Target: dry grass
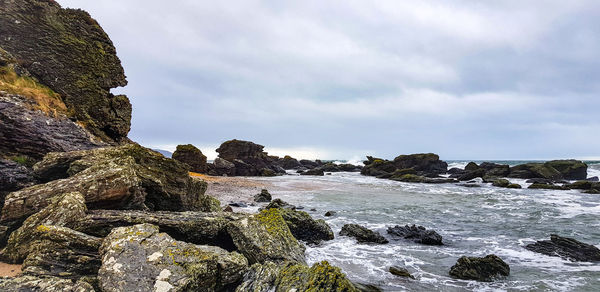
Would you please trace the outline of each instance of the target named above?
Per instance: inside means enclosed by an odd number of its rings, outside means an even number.
[[[49,115],[55,117],[59,114],[67,114],[67,109],[61,98],[61,96],[49,88],[37,82],[31,78],[18,76],[12,68],[6,66],[4,67],[0,67],[0,91],[6,91],[13,94],[17,94],[32,99],[36,104],[33,108],[40,110]]]

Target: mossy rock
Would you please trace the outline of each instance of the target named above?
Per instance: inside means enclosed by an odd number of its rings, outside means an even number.
[[[496,255],[491,254],[484,257],[468,257],[464,256],[458,259],[457,263],[451,267],[449,274],[456,278],[468,280],[491,281],[499,277],[505,277],[510,275],[510,269],[509,265]]]
[[[175,151],[172,155],[172,159],[174,159],[190,166],[190,170],[197,173],[207,173],[207,158],[200,150],[190,143],[185,145],[178,145]]]
[[[346,277],[342,272],[340,268],[332,266],[326,261],[321,262],[316,263],[310,268],[304,265],[298,264],[291,264],[281,269],[275,284],[276,288],[275,292],[300,291],[309,291],[313,292],[322,291],[331,291],[342,292],[359,291]]]
[[[527,188],[532,189],[538,189],[555,190],[568,190],[568,188],[563,186],[547,184],[535,183],[533,184],[532,184]]]
[[[492,185],[495,186],[499,187],[503,187],[505,188],[509,186],[511,182],[506,179],[498,179],[494,181],[493,181]]]

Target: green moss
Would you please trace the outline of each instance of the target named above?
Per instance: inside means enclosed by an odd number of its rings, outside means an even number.
[[[31,167],[37,162],[31,158],[27,156],[13,156],[9,158],[11,159],[11,160],[17,163],[27,167]]]
[[[309,268],[305,265],[297,264],[289,265],[281,270],[276,283],[277,287],[277,291],[288,291],[295,288],[298,291],[317,292],[334,291],[338,292],[351,291],[358,291],[346,277],[342,272],[340,268],[332,266],[326,261],[322,261]]]

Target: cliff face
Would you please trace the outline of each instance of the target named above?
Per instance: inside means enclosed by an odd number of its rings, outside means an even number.
[[[86,11],[61,8],[59,4],[50,0],[0,0],[0,46],[14,57],[19,67],[25,70],[41,83],[47,86],[60,95],[72,119],[76,120],[95,136],[104,142],[113,143],[125,142],[130,128],[131,106],[127,97],[123,95],[114,96],[110,93],[110,89],[128,84],[115,49],[110,39],[94,19]]]

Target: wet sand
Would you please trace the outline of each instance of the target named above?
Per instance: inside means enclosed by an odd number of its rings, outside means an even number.
[[[0,263],[0,277],[14,277],[21,273],[21,265],[14,265],[1,262]]]

